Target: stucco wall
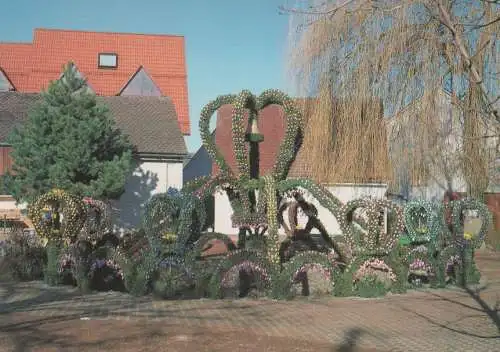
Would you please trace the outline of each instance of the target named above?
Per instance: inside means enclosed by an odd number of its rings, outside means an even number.
[[[350,200],[367,196],[371,196],[377,198],[383,198],[388,185],[380,184],[338,184],[336,185],[327,186],[328,190],[341,201],[345,203]],[[215,212],[214,231],[229,234],[238,234],[238,229],[233,227],[230,218],[232,212],[232,208],[226,195],[219,192],[215,193]],[[313,203],[318,208],[318,216],[327,230],[331,234],[340,234],[341,232],[338,224],[334,216],[326,209],[320,206],[318,202],[310,195],[306,193],[305,196],[306,200]],[[305,225],[306,217],[298,217],[299,224]],[[284,233],[282,227],[279,232]]]
[[[161,161],[155,162],[150,161],[146,162],[142,162],[127,182],[125,192],[118,201],[112,203],[115,215],[115,225],[119,231],[134,228],[140,224],[140,219],[143,206],[154,194],[159,193],[166,192],[170,187],[180,189],[183,183],[183,167],[182,162],[171,162]]]

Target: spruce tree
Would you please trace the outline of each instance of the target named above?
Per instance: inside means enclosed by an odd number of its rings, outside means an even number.
[[[60,79],[51,83],[46,91],[42,93],[42,99],[29,114],[26,122],[19,128],[15,129],[9,137],[8,142],[12,145],[13,173],[6,178],[6,184],[10,194],[18,201],[30,201],[35,197],[54,188],[63,189],[79,196],[89,196],[99,199],[116,199],[123,193],[126,180],[135,167],[133,156],[133,147],[125,136],[117,129],[108,109],[97,102],[95,94],[91,91],[70,62],[66,67]]]

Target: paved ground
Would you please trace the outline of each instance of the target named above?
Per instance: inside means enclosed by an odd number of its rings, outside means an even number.
[[[393,351],[440,351],[500,351],[500,320],[498,312],[500,297],[500,254],[482,253],[478,257],[478,264],[485,278],[482,289],[465,291],[457,290],[438,290],[413,292],[374,300],[330,298],[278,302],[270,300],[213,301],[209,300],[173,301],[153,301],[148,298],[135,299],[121,293],[101,293],[81,297],[68,288],[47,288],[39,283],[12,284],[0,283],[0,351],[181,351],[185,352],[204,351],[331,351],[344,352]]]

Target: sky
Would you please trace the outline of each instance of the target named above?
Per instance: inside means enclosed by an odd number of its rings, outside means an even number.
[[[87,0],[0,0],[3,15],[0,24],[0,41],[32,41],[33,28],[48,28],[157,34],[175,34],[185,36],[191,128],[191,136],[186,139],[189,152],[195,152],[201,144],[198,128],[199,114],[204,105],[221,94],[236,93],[243,89],[248,89],[257,94],[267,88],[285,89],[285,72],[284,65],[288,20],[288,16],[279,14],[278,6],[284,4],[285,0]]]

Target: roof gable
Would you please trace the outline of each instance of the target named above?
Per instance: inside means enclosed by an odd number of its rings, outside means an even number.
[[[146,71],[143,66],[140,66],[123,88],[121,90],[118,95],[123,96],[161,96],[163,95],[160,89],[152,79]]]

